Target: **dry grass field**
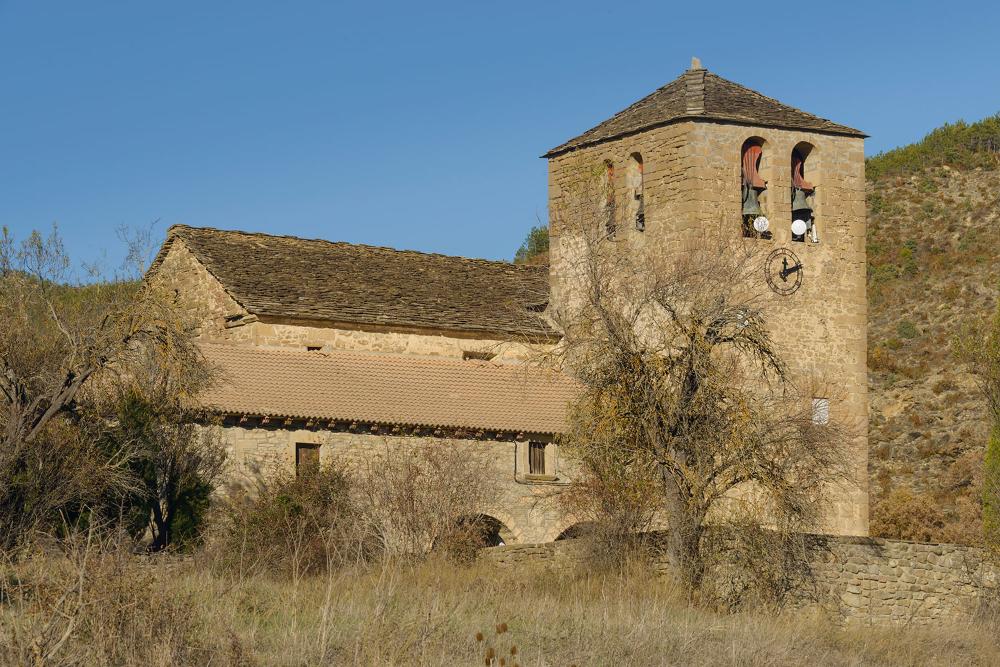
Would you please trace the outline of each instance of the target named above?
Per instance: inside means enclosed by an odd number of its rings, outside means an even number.
[[[334,570],[333,574],[280,581],[259,576],[243,579],[217,575],[201,560],[144,559],[120,552],[78,554],[36,557],[5,569],[0,617],[0,665],[505,665],[1000,665],[995,624],[897,628],[839,627],[822,618],[801,614],[750,613],[721,616],[687,602],[671,582],[638,569],[623,573],[564,573],[500,570],[482,563],[465,567],[439,561]]]

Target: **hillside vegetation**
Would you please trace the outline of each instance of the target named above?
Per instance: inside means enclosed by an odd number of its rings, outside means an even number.
[[[983,454],[989,431],[987,410],[967,367],[957,361],[953,341],[969,323],[993,313],[1000,288],[1000,260],[996,238],[1000,213],[1000,115],[972,124],[957,123],[934,130],[922,141],[867,160],[870,432],[873,534],[931,541],[979,542],[981,531],[980,491]]]
[[[925,171],[929,167],[945,166],[966,170],[978,168],[995,169],[1000,158],[1000,113],[972,124],[961,121],[935,129],[919,142],[879,154],[866,162],[866,174],[869,180],[876,181],[886,177],[913,174]]]

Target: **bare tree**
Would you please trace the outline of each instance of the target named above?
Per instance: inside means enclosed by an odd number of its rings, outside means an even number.
[[[624,493],[653,488],[669,528],[667,550],[672,562],[692,589],[701,586],[711,541],[705,539],[709,524],[724,524],[734,502],[767,510],[756,514],[758,525],[804,530],[814,528],[832,487],[850,482],[849,427],[835,423],[814,424],[809,387],[794,384],[768,328],[761,259],[752,247],[724,230],[704,230],[695,244],[657,248],[628,240],[623,223],[607,224],[606,217],[615,213],[597,186],[584,186],[567,210],[555,211],[562,277],[555,317],[566,335],[560,349],[564,363],[585,387],[566,441],[595,483],[615,472]]]
[[[107,278],[92,274],[83,280],[74,279],[67,254],[55,228],[47,237],[37,232],[18,242],[5,227],[0,235],[0,549],[18,545],[28,533],[62,509],[98,500],[111,488],[123,493],[136,488],[126,466],[133,453],[127,446],[111,452],[103,450],[101,440],[111,421],[101,400],[115,383],[133,376],[153,349],[163,367],[186,366],[198,353],[189,330],[173,305],[173,294],[138,280],[138,273]],[[141,254],[133,247],[132,258]]]
[[[489,472],[471,451],[461,451],[453,441],[445,440],[429,447],[398,445],[397,449],[391,452],[388,439],[383,451],[367,462],[356,476],[358,494],[365,509],[365,522],[379,543],[384,554],[390,557],[422,555],[435,550],[466,556],[469,550],[481,546],[487,529],[486,518],[481,512],[495,505],[498,489]]]

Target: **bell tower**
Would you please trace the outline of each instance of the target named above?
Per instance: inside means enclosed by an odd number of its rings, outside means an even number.
[[[834,415],[867,434],[867,334],[864,147],[865,133],[797,109],[709,72],[694,58],[690,70],[589,130],[545,153],[549,169],[550,277],[553,305],[570,296],[573,286],[568,270],[574,231],[564,224],[560,213],[572,209],[581,183],[599,173],[607,216],[614,214],[615,223],[606,228],[615,240],[668,252],[704,237],[707,226],[731,228],[733,235],[757,246],[768,260],[760,269],[768,278],[771,332],[795,378],[820,377],[841,389],[843,396],[813,396],[814,418],[821,420]],[[821,528],[833,534],[864,535],[868,534],[867,435],[859,435],[851,458],[858,486],[839,494]]]

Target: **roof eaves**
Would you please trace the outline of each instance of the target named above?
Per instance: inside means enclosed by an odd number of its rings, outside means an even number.
[[[845,136],[858,136],[864,138],[870,136],[857,129],[838,123],[784,103],[777,99],[766,95],[737,82],[727,79],[711,72],[707,72],[707,77],[711,77],[714,82],[738,88],[746,94],[787,110],[833,126],[829,129],[822,129],[810,128],[793,123],[779,124],[773,123],[769,124],[747,119],[742,120],[745,124],[782,129],[800,130]],[[710,111],[705,115],[709,117],[734,119],[736,118],[719,112]]]
[[[616,140],[652,129],[690,120],[705,120],[768,128],[805,131],[840,136],[852,136],[863,138],[870,136],[857,129],[842,125],[783,103],[752,89],[703,69],[692,69],[684,72],[680,77],[661,87],[583,133],[548,151],[540,158],[549,159],[580,149]],[[736,87],[745,93],[792,112],[815,119],[817,123],[827,123],[833,127],[827,128],[806,127],[797,123],[772,123],[742,119],[706,109],[706,85],[710,80],[715,85],[721,84]],[[675,84],[680,84],[685,98],[686,112],[661,121],[645,124],[637,128],[590,140],[580,140],[587,134],[630,112]]]
[[[479,425],[466,425],[429,422],[411,422],[384,420],[356,419],[346,416],[336,416],[316,414],[249,411],[238,410],[208,405],[202,407],[202,411],[220,416],[247,417],[274,420],[309,420],[355,424],[359,426],[378,426],[427,429],[439,429],[449,431],[479,431],[515,435],[523,434],[528,435],[534,434],[550,436],[556,436],[562,434],[564,430],[540,429],[517,429],[497,427],[486,427]]]
[[[550,159],[577,150],[590,147],[617,140],[657,128],[690,121],[713,122],[743,126],[808,132],[838,136],[850,136],[860,138],[867,138],[871,136],[845,125],[843,130],[837,129],[828,129],[808,128],[788,123],[772,123],[752,121],[718,114],[686,114],[666,120],[649,124],[630,130],[573,145],[558,147],[541,156],[542,159]]]

